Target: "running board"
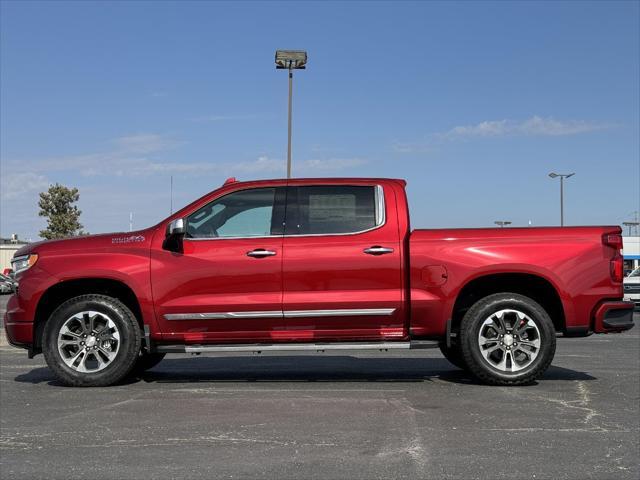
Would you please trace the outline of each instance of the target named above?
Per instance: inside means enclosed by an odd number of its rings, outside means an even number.
[[[160,353],[212,353],[235,352],[244,352],[259,353],[273,351],[277,352],[290,351],[299,351],[320,353],[330,350],[375,350],[384,351],[400,349],[429,349],[438,347],[438,341],[411,341],[409,342],[357,342],[351,343],[345,342],[323,343],[289,343],[267,344],[211,344],[189,345],[168,345],[156,344],[155,350]]]

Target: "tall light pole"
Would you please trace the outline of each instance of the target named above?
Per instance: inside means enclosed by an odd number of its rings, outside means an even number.
[[[287,162],[287,178],[291,178],[291,149],[292,127],[292,98],[293,76],[293,69],[306,69],[307,55],[306,51],[296,50],[277,50],[275,56],[276,69],[287,69],[289,73],[288,120],[288,139]]]
[[[553,178],[560,177],[560,208],[561,226],[564,226],[564,204],[563,206],[564,190],[563,184],[565,178],[569,178],[576,173],[564,174],[560,174],[553,172],[549,173],[549,177]]]
[[[502,228],[511,224],[513,222],[509,221],[494,221],[494,223]]]

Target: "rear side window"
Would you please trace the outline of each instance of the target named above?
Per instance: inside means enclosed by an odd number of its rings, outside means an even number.
[[[186,237],[191,238],[243,237],[266,236],[271,235],[272,216],[274,208],[275,188],[260,188],[262,189],[245,190],[232,193],[217,199],[198,210],[187,218]]]
[[[294,205],[287,205],[287,227],[292,226],[292,230],[287,229],[287,233],[303,235],[314,234],[331,234],[354,233],[372,229],[380,223],[380,219],[377,215],[377,190],[375,186],[304,186],[296,188],[297,194],[290,196],[288,202],[297,203],[297,212]],[[291,211],[293,218],[289,216]],[[290,219],[295,225],[291,225]]]

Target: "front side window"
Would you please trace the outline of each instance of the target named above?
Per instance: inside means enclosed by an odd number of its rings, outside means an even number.
[[[206,205],[187,218],[186,238],[250,237],[271,236],[272,218],[276,188],[261,188],[235,192],[217,199]]]
[[[376,218],[376,186],[305,186],[297,188],[297,212],[296,231],[291,233],[302,235],[309,234],[333,234],[361,232],[373,228],[378,225]]]

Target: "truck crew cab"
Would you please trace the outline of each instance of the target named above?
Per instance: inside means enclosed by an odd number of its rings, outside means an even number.
[[[88,236],[30,244],[19,250],[12,261],[20,287],[10,299],[4,322],[11,344],[28,349],[30,356],[43,352],[50,368],[63,383],[76,386],[106,386],[155,365],[168,353],[295,351],[317,352],[333,349],[405,349],[438,346],[447,359],[489,384],[514,385],[529,383],[542,375],[554,358],[557,332],[572,337],[631,329],[633,304],[623,301],[620,227],[411,230],[403,179],[299,179],[238,182],[231,178],[219,189],[199,199],[153,227],[136,232]]]

